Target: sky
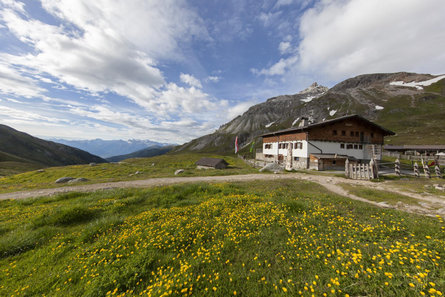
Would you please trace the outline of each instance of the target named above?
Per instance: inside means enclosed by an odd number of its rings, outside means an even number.
[[[330,87],[347,78],[366,73],[407,71],[420,73],[445,74],[445,2],[441,0],[227,0],[34,0],[24,1],[0,0],[0,123],[41,138],[88,139],[141,139],[180,144],[214,131],[220,126],[246,111],[249,107],[273,96],[297,93],[314,82]]]

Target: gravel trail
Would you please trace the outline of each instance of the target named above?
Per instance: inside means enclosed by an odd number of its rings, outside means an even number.
[[[342,196],[361,201],[383,208],[396,208],[407,212],[423,214],[428,216],[441,215],[445,215],[445,197],[430,195],[423,195],[392,187],[385,183],[377,183],[369,181],[359,180],[353,180],[330,176],[303,174],[305,173],[290,173],[288,174],[249,174],[245,175],[213,176],[179,177],[157,178],[153,178],[141,180],[114,182],[71,186],[56,188],[32,190],[0,194],[0,200],[11,199],[20,199],[54,195],[62,193],[73,192],[91,192],[99,190],[122,188],[142,188],[174,184],[204,182],[231,182],[242,181],[265,180],[294,179],[305,180],[315,182],[323,186],[328,190]],[[388,191],[404,195],[419,200],[418,205],[411,205],[401,202],[394,205],[383,202],[372,201],[352,194],[347,191],[340,185],[342,183],[354,185],[358,185],[379,190]]]

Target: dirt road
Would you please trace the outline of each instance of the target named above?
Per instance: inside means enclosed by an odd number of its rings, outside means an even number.
[[[154,178],[142,180],[115,182],[72,186],[57,188],[15,192],[11,193],[0,194],[0,200],[9,199],[20,199],[53,195],[61,193],[72,192],[90,192],[99,190],[119,188],[141,188],[184,183],[205,182],[226,182],[283,179],[295,179],[311,181],[318,183],[330,191],[342,196],[369,203],[376,206],[386,208],[395,208],[409,212],[430,215],[445,215],[445,198],[431,195],[422,195],[391,187],[385,183],[378,183],[360,180],[351,180],[338,177],[305,174],[301,173],[292,173],[290,174],[258,174],[219,176],[176,177],[166,178]],[[372,201],[352,194],[347,191],[340,185],[342,183],[364,186],[370,188],[398,193],[415,199],[420,202],[416,204],[407,204],[402,201],[392,204],[381,202]]]

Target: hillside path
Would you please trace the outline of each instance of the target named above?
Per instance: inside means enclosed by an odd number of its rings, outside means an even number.
[[[32,190],[0,194],[0,200],[11,199],[19,199],[32,198],[70,192],[91,192],[99,190],[103,190],[121,188],[141,188],[184,183],[207,182],[230,182],[243,181],[266,180],[293,179],[304,180],[315,182],[323,186],[330,191],[342,196],[361,201],[384,208],[395,208],[409,212],[423,214],[431,216],[436,215],[445,215],[445,197],[425,194],[419,194],[411,192],[391,186],[384,182],[379,183],[362,180],[351,180],[333,176],[315,175],[300,173],[290,173],[286,174],[258,174],[215,176],[177,177],[153,178],[141,180],[113,182],[71,186],[56,188]],[[394,204],[373,201],[351,194],[340,185],[345,184],[364,186],[368,188],[392,192],[410,197],[418,200],[418,204],[406,204],[401,201]]]

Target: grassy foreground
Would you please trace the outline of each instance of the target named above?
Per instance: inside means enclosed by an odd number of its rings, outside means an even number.
[[[165,155],[148,158],[142,158],[128,159],[118,163],[97,164],[96,166],[80,165],[47,168],[42,171],[33,171],[6,177],[0,178],[0,192],[10,192],[29,189],[49,188],[65,186],[73,184],[54,184],[58,178],[67,176],[75,178],[83,177],[90,181],[81,184],[119,181],[140,179],[162,177],[174,177],[175,170],[180,169],[186,170],[180,176],[232,175],[237,174],[259,173],[258,171],[248,165],[242,160],[236,157],[196,154],[188,154]],[[196,169],[195,162],[204,157],[211,157],[224,158],[229,164],[229,168],[222,170],[202,170]]]
[[[0,201],[0,296],[6,296],[230,296],[415,296],[419,295],[440,296],[445,293],[445,227],[442,218],[430,218],[377,208],[328,193],[317,184],[301,181],[282,180],[271,182],[229,183],[217,184],[191,184],[145,189],[128,189],[104,191],[92,193],[71,193],[53,197],[15,201]]]

